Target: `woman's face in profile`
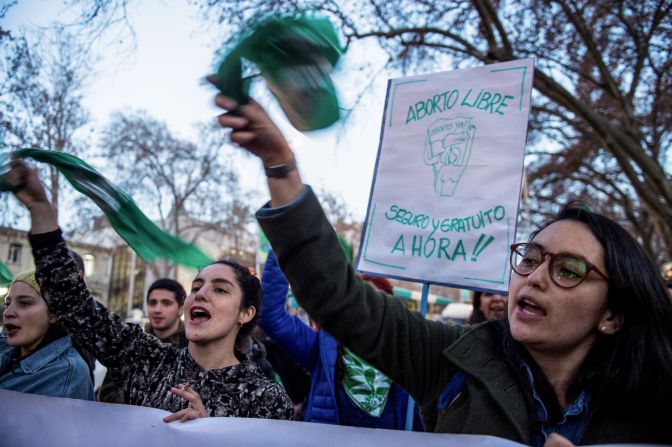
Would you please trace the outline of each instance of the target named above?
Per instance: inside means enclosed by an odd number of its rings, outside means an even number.
[[[55,318],[50,317],[45,300],[29,285],[18,280],[11,287],[5,299],[5,309],[3,313],[3,321],[7,335],[7,341],[9,345],[21,349],[22,356],[28,355],[38,346],[46,334],[50,324],[55,322]]]
[[[204,343],[231,337],[235,339],[241,323],[246,323],[251,320],[257,310],[253,306],[241,310],[242,290],[234,271],[230,266],[216,263],[203,268],[192,282],[191,291],[185,300],[184,306],[186,333],[187,339],[191,342]]]
[[[582,283],[572,288],[562,288],[553,282],[549,274],[550,257],[546,256],[534,271],[526,277],[513,272],[510,284],[508,304],[508,314],[512,336],[531,350],[549,351],[566,353],[578,349],[589,349],[595,339],[600,327],[610,323],[608,319],[611,314],[607,307],[608,282],[594,271],[589,272]],[[532,242],[539,245],[546,252],[555,253],[569,253],[584,258],[605,273],[604,249],[586,225],[575,221],[563,220],[551,224],[536,235]]]

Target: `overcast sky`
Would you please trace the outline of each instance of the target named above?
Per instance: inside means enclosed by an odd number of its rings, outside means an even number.
[[[112,112],[139,109],[147,110],[150,115],[166,122],[171,130],[182,138],[194,137],[193,124],[214,119],[218,112],[212,105],[214,91],[201,80],[215,65],[215,52],[223,41],[225,27],[206,23],[198,15],[197,9],[183,1],[144,0],[132,4],[129,10],[130,21],[136,34],[136,47],[119,52],[119,47],[98,45],[97,54],[102,60],[95,66],[96,76],[87,93],[85,103],[94,118],[93,128],[98,130],[106,123]],[[267,104],[295,149],[304,181],[318,188],[324,188],[344,199],[356,217],[362,220],[365,214],[378,144],[386,84],[385,75],[374,81],[369,91],[345,127],[337,125],[328,130],[302,135],[292,129],[273,102]],[[23,0],[10,9],[2,25],[14,30],[21,28],[27,30],[66,18],[68,13],[58,1]],[[382,60],[376,44],[372,41],[353,49],[343,61],[336,79],[344,108],[353,105],[357,88],[353,88],[356,72],[352,65],[366,53],[367,60]],[[244,186],[259,192],[260,200],[267,198],[265,178],[256,160],[237,157]],[[93,136],[91,145],[97,144]]]

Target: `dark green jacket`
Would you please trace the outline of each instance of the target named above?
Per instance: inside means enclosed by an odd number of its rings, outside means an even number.
[[[427,431],[491,435],[529,444],[532,429],[528,411],[529,392],[521,383],[515,372],[505,360],[499,335],[492,323],[478,326],[449,325],[424,319],[420,314],[409,311],[402,302],[374,289],[357,278],[345,258],[335,233],[324,215],[312,191],[308,191],[307,197],[270,215],[267,209],[260,210],[257,217],[299,302],[324,329],[407,390],[421,406]],[[613,406],[601,404],[606,396],[593,396],[588,427],[583,440],[584,444],[615,442],[672,442],[672,429],[639,414],[626,414],[612,410]],[[437,412],[436,401],[457,369],[463,369],[469,377],[462,392],[445,411]],[[669,412],[658,419],[671,422]]]

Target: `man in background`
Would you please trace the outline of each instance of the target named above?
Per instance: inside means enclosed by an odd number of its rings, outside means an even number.
[[[150,285],[147,296],[147,302],[149,321],[145,328],[146,332],[155,336],[164,342],[171,343],[181,348],[187,346],[184,325],[181,319],[183,312],[183,306],[186,295],[184,288],[175,280],[167,278],[160,278]],[[112,403],[124,403],[119,389],[114,382],[115,369],[110,368],[97,394],[97,401]]]
[[[184,325],[181,319],[183,312],[183,304],[186,297],[186,293],[184,289],[177,281],[166,278],[161,278],[152,283],[148,291],[147,300],[149,322],[145,328],[146,332],[156,336],[156,337],[165,342],[169,342],[179,347],[185,347],[187,344],[185,333]]]

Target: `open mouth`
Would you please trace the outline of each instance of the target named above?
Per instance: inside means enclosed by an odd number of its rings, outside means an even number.
[[[496,307],[492,307],[491,310],[492,314],[494,314],[496,318],[503,318],[506,312],[504,306],[498,306]]]
[[[5,324],[5,329],[8,335],[8,336],[12,336],[16,334],[20,329],[20,327],[12,324]]]
[[[542,308],[534,301],[528,298],[523,298],[518,302],[518,306],[523,313],[534,316],[545,316],[547,315],[546,311]]]
[[[189,315],[191,323],[195,323],[197,324],[209,320],[211,316],[208,310],[199,306],[195,306],[191,308]]]

